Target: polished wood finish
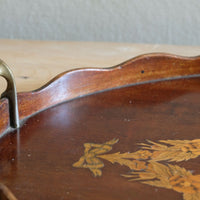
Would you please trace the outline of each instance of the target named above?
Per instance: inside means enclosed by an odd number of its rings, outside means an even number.
[[[156,44],[143,44],[104,42],[67,41],[41,41],[0,39],[0,56],[11,68],[15,76],[15,79],[18,92],[32,91],[42,86],[57,75],[65,71],[73,69],[91,67],[104,68],[116,65],[139,55],[156,52],[163,52],[185,56],[196,56],[200,54],[200,46],[188,46]],[[0,87],[0,94],[3,90]],[[0,85],[2,83],[0,79]]]
[[[118,143],[114,144],[112,149],[109,153],[124,152],[135,152],[140,149],[139,143],[144,143],[148,140],[154,141],[171,139],[174,140],[191,140],[199,138],[200,118],[200,103],[200,78],[188,78],[178,80],[158,82],[132,86],[100,93],[65,103],[42,112],[27,120],[21,129],[17,132],[13,132],[4,136],[0,142],[1,152],[0,161],[0,179],[16,196],[19,200],[32,199],[30,200],[61,199],[81,199],[85,200],[94,199],[103,199],[108,200],[115,199],[159,199],[168,200],[169,198],[179,200],[183,199],[182,194],[172,190],[163,188],[149,186],[137,181],[129,182],[127,178],[120,176],[130,172],[129,168],[103,160],[104,165],[101,177],[95,177],[89,169],[76,168],[72,166],[83,155],[85,143],[104,143],[115,138],[119,139]],[[199,174],[200,157],[179,163],[173,162],[169,164],[177,164],[186,169],[194,171],[194,174]],[[167,164],[166,160],[162,163]]]
[[[18,93],[19,112],[20,121],[40,111],[48,108],[57,104],[87,95],[102,91],[120,87],[123,87],[127,85],[134,84],[162,79],[167,79],[179,77],[181,76],[196,75],[200,73],[200,57],[196,57],[190,58],[171,55],[165,54],[150,54],[146,55],[140,56],[126,62],[111,68],[103,69],[82,69],[65,72],[59,75],[41,88],[32,92]],[[0,133],[5,132],[5,127],[0,126]],[[0,109],[0,114],[3,114]]]
[[[128,182],[128,178],[121,176],[135,170],[123,164],[112,162],[108,154],[95,157],[91,153],[87,165],[74,164],[84,155],[86,144],[94,145],[103,144],[116,138],[115,143],[109,150],[109,154],[114,155],[118,152],[123,153],[134,153],[141,149],[139,143],[147,144],[150,140],[159,144],[161,140],[197,141],[199,137],[200,95],[200,57],[192,58],[186,58],[163,54],[152,54],[138,57],[109,69],[82,69],[63,73],[44,86],[36,91],[18,94],[20,118],[23,122],[21,129],[7,132],[0,140],[0,181],[10,189],[18,200],[72,199],[76,200],[103,199],[107,200],[118,199],[170,199],[185,199],[185,188],[181,189],[176,185],[171,189],[157,187],[137,181]],[[186,170],[193,172],[194,176],[198,178],[200,159],[196,147],[192,146],[197,156],[181,162],[171,161],[170,165],[177,165]],[[8,103],[5,99],[1,100],[0,109],[1,116],[0,125],[1,135],[9,126]],[[96,174],[91,169],[92,160],[101,164],[98,169],[102,170],[102,174]],[[165,167],[169,164],[168,160],[157,161]],[[152,145],[150,152],[153,152],[156,147]],[[145,160],[146,167],[149,160]],[[141,163],[141,158],[136,161]],[[8,200],[15,200],[9,197]],[[182,150],[185,151],[185,145]]]

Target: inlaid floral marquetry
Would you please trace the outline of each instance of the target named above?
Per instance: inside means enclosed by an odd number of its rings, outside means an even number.
[[[147,184],[152,186],[165,188],[173,190],[183,194],[183,200],[200,200],[200,175],[193,175],[191,171],[188,171],[184,168],[180,167],[176,165],[169,164],[169,162],[176,162],[185,161],[196,158],[200,155],[200,139],[192,140],[161,140],[156,143],[149,140],[147,140],[147,143],[142,143],[138,144],[141,148],[137,151],[132,153],[128,152],[122,153],[118,152],[110,154],[107,153],[112,150],[112,146],[116,144],[120,140],[114,139],[109,141],[102,144],[86,143],[84,145],[85,148],[83,156],[72,166],[79,168],[88,168],[92,172],[95,177],[102,175],[102,169],[104,166],[103,159],[108,161],[113,164],[117,163],[121,165],[127,166],[131,171],[123,174],[122,176],[126,178],[130,181],[138,181],[144,184]],[[160,163],[160,161],[166,161],[167,164]]]

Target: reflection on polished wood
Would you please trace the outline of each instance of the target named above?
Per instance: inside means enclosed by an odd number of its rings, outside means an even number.
[[[42,41],[20,40],[12,40],[0,39],[0,57],[9,65],[14,73],[18,92],[31,91],[43,86],[46,82],[53,78],[58,74],[68,70],[80,68],[92,67],[105,68],[116,65],[139,55],[150,53],[164,52],[184,56],[195,56],[200,55],[200,46],[186,46],[151,44],[141,44],[121,43],[105,42],[61,41]],[[0,87],[0,92],[2,91]]]
[[[0,181],[7,186],[19,200],[29,199],[33,200],[60,199],[94,199],[98,200],[131,199],[136,200],[141,199],[174,199],[178,200],[185,199],[199,199],[197,195],[199,182],[200,166],[199,148],[200,106],[200,77],[190,77],[136,85],[107,91],[70,101],[44,111],[28,119],[18,132],[11,132],[0,139]],[[84,153],[89,152],[90,157],[87,161],[91,166],[91,162],[97,162],[100,169],[103,173],[95,178],[94,175],[99,173],[90,172],[87,168],[79,169],[72,165],[78,166],[77,162]],[[164,154],[174,154],[176,150],[177,157],[164,156]],[[140,170],[142,166],[146,166],[145,170]],[[97,161],[93,156],[97,153]],[[112,165],[117,160],[119,164]],[[135,165],[130,165],[130,162],[134,163]]]
[[[74,70],[62,73],[53,79],[47,84],[41,88],[35,91],[22,93],[18,93],[19,113],[19,117],[21,121],[34,114],[48,108],[63,102],[89,95],[102,91],[109,90],[136,84],[141,84],[147,82],[153,82],[161,80],[170,80],[182,77],[194,77],[200,75],[200,57],[189,58],[165,54],[150,54],[139,56],[128,61],[111,68],[103,69],[99,69],[93,68]],[[9,119],[4,117],[4,119],[0,121],[0,135],[8,128]],[[4,99],[0,100],[0,104],[7,104]],[[2,117],[5,113],[0,111]]]

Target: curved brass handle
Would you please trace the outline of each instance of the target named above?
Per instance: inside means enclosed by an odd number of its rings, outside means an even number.
[[[9,101],[9,110],[10,122],[10,126],[14,128],[19,128],[20,125],[19,120],[18,106],[17,97],[16,86],[15,84],[13,75],[11,71],[7,65],[1,59],[0,62],[0,76],[4,77],[6,79],[7,83],[7,87],[5,91],[1,96],[7,98]]]

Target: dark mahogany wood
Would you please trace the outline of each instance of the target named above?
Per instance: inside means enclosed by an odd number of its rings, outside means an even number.
[[[139,56],[121,64],[107,69],[99,69],[93,68],[74,70],[62,73],[49,82],[43,87],[35,91],[22,93],[18,93],[19,115],[21,120],[22,120],[40,111],[60,103],[97,92],[114,88],[123,87],[127,85],[151,81],[155,80],[172,78],[191,75],[195,75],[200,73],[200,57],[184,57],[166,54],[148,54],[146,55]],[[8,118],[3,121],[5,122],[0,122],[0,133],[3,133],[8,122]],[[0,114],[3,114],[0,109]]]
[[[123,88],[93,95],[68,102],[42,112],[29,119],[18,132],[9,133],[0,140],[0,170],[1,168],[0,178],[1,182],[7,186],[16,196],[20,200],[24,200],[29,199],[34,200],[59,199],[88,200],[93,199],[98,200],[103,199],[107,200],[128,199],[136,200],[141,199],[159,199],[166,200],[170,199],[181,200],[183,195],[172,190],[148,186],[137,181],[131,182],[120,175],[131,171],[125,166],[121,166],[118,164],[113,164],[103,160],[105,166],[102,169],[102,176],[96,178],[88,169],[76,168],[72,166],[82,155],[84,151],[83,143],[103,143],[117,137],[120,141],[113,146],[111,153],[120,152],[134,152],[140,149],[138,143],[146,142],[147,139],[154,141],[169,139],[190,140],[199,138],[200,118],[200,86],[200,78],[192,78],[170,81],[165,81],[152,84],[147,84]],[[189,161],[180,163],[180,166],[190,170],[194,170],[196,175],[200,173],[200,157]],[[170,164],[177,164],[174,161]]]
[[[18,94],[19,101],[20,119],[25,120],[21,128],[3,135],[0,140],[0,182],[9,188],[9,192],[7,188],[2,190],[4,195],[0,199],[15,200],[14,196],[7,198],[5,194],[10,194],[11,190],[18,200],[62,200],[88,200],[92,199],[97,200],[103,199],[108,200],[124,200],[128,199],[137,200],[172,199],[176,200],[189,199],[191,195],[186,199],[184,195],[188,195],[189,188],[198,192],[198,188],[192,188],[187,180],[198,177],[200,173],[200,138],[199,134],[200,126],[200,57],[194,58],[186,58],[162,54],[141,56],[110,69],[84,69],[63,73],[41,89],[33,92]],[[143,162],[142,158],[137,158],[138,166],[127,167],[124,163],[111,162],[103,156],[119,152],[128,154],[139,151],[142,147],[139,143],[148,144],[154,148],[152,141],[160,144],[159,140],[194,141],[181,147],[181,151],[194,153],[197,157],[179,161],[172,161],[164,160],[158,161],[158,170],[170,165],[179,166],[176,170],[185,169],[184,174],[179,177],[181,184],[175,183],[177,176],[168,177],[173,188],[159,187],[145,184],[140,181],[129,181],[129,178],[122,176],[138,169],[144,172],[149,168],[149,157],[145,163],[145,167],[139,164]],[[103,144],[116,138],[115,144],[96,161],[91,153],[87,162],[97,162],[102,174],[95,175],[90,169],[74,165],[86,151],[84,144]],[[0,127],[2,134],[8,125],[8,107],[7,100],[1,100],[0,109],[1,114]],[[185,171],[193,173],[190,177]],[[194,186],[200,184],[195,180]],[[155,150],[150,149],[150,154]],[[100,149],[106,150],[106,146]]]

